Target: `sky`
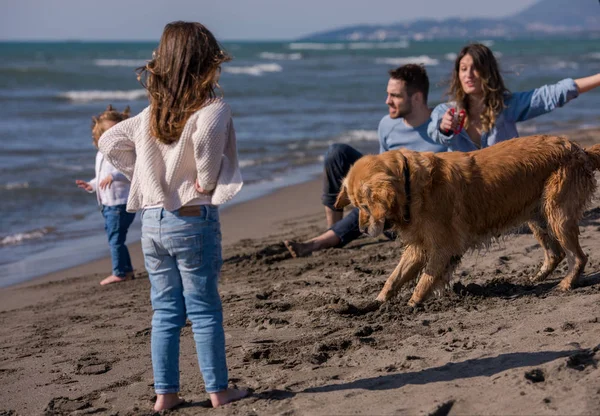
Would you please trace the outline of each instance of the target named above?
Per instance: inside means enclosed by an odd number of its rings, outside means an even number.
[[[503,17],[518,12],[539,0],[504,0],[500,1],[478,0],[291,0],[0,0],[0,40],[158,40],[166,23],[176,20],[199,21],[209,28],[219,40],[291,40],[316,32],[357,24],[386,24],[424,18],[442,19],[448,17]]]

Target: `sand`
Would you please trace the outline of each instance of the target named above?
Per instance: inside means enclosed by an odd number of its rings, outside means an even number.
[[[531,284],[528,280],[542,261],[542,251],[530,233],[511,234],[485,251],[469,253],[458,268],[451,288],[442,296],[430,299],[418,310],[406,306],[412,288],[405,288],[398,297],[376,311],[363,313],[354,306],[374,299],[401,255],[401,244],[383,239],[362,238],[342,249],[329,249],[301,259],[292,259],[281,242],[285,238],[308,238],[323,230],[325,225],[320,199],[321,185],[318,179],[225,210],[222,215],[225,260],[220,288],[224,307],[230,383],[255,390],[251,397],[219,409],[208,409],[189,325],[182,330],[181,379],[185,406],[167,413],[177,415],[340,415],[353,414],[376,415],[404,414],[411,415],[600,415],[600,371],[598,367],[600,334],[600,190],[581,223],[581,244],[590,259],[580,287],[566,294],[555,289],[566,268],[564,263],[546,282]],[[98,282],[111,269],[107,258],[0,291],[0,415],[75,414],[138,415],[151,414],[154,396],[150,352],[150,318],[149,286],[138,244],[131,247],[137,271],[135,280],[100,288]],[[586,145],[600,141],[600,129],[571,132],[570,137]]]

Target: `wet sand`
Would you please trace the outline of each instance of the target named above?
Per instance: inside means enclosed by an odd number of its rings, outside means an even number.
[[[182,330],[181,379],[183,396],[189,403],[168,414],[259,415],[405,414],[414,415],[504,414],[519,415],[600,415],[600,372],[597,368],[600,323],[600,191],[581,222],[581,245],[590,258],[580,287],[566,294],[554,289],[566,269],[565,263],[543,283],[531,284],[528,280],[542,261],[542,251],[531,233],[512,234],[485,250],[471,253],[464,258],[447,293],[426,301],[422,308],[412,309],[406,306],[412,286],[376,311],[364,313],[354,306],[374,299],[401,255],[401,244],[383,239],[360,238],[343,249],[329,249],[301,259],[292,259],[280,241],[287,238],[307,239],[324,230],[324,217],[320,203],[321,184],[318,180],[278,191],[263,198],[233,206],[222,213],[225,261],[221,283],[231,383],[254,389],[252,397],[219,409],[208,409],[189,325]],[[111,268],[107,259],[50,275],[0,292],[0,415],[73,414],[150,415],[154,396],[150,352],[150,292],[138,244],[132,247],[137,279],[103,288],[97,284]],[[600,130],[585,130],[568,134],[585,145],[600,142]]]

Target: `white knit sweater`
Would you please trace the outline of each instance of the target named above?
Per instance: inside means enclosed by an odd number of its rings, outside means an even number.
[[[146,108],[138,115],[117,124],[102,135],[99,141],[99,149],[110,163],[131,180],[131,187],[126,210],[132,212],[148,207],[161,206],[169,211],[173,211],[187,204],[208,204],[219,205],[228,201],[239,192],[243,184],[238,163],[236,139],[229,105],[220,99],[216,99],[192,115],[187,122],[178,141],[172,144],[161,143],[150,134],[150,107]],[[202,188],[208,191],[214,190],[211,195],[202,195],[195,190],[196,178]]]

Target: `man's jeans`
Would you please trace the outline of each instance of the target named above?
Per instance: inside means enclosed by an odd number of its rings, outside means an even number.
[[[142,248],[151,284],[151,299],[153,310],[151,345],[155,392],[159,394],[175,393],[179,391],[179,363],[180,331],[186,322],[186,316],[191,321],[199,364],[207,392],[212,393],[225,390],[228,384],[222,309],[218,288],[218,281],[222,264],[220,223],[217,206],[206,205],[198,207],[198,215],[182,216],[179,210],[170,212],[160,208],[145,209],[142,214]]]
[[[131,260],[128,250],[125,244],[128,229],[135,217],[135,213],[130,213],[126,211],[126,204],[113,206],[102,206],[102,214],[105,220],[105,230],[107,234],[111,253],[112,267],[112,274],[122,278],[133,271]]]
[[[325,177],[322,201],[324,205],[335,211],[341,212],[342,210],[336,209],[334,205],[340,190],[342,182],[345,177],[354,163],[364,155],[349,145],[343,144],[334,144],[329,147],[324,159],[324,167]],[[359,212],[358,208],[354,208],[341,220],[334,224],[331,229],[340,240],[338,247],[342,247],[364,234],[359,230]],[[387,229],[383,232],[387,238],[394,241],[397,237],[395,233]]]
[[[340,212],[334,205],[340,190],[342,182],[353,164],[364,155],[349,145],[343,144],[334,144],[329,147],[324,159],[324,168],[325,176],[322,200],[323,204],[333,210]],[[341,220],[334,224],[331,229],[341,241],[339,247],[346,245],[357,238],[362,234],[359,229],[359,210],[355,208]]]

